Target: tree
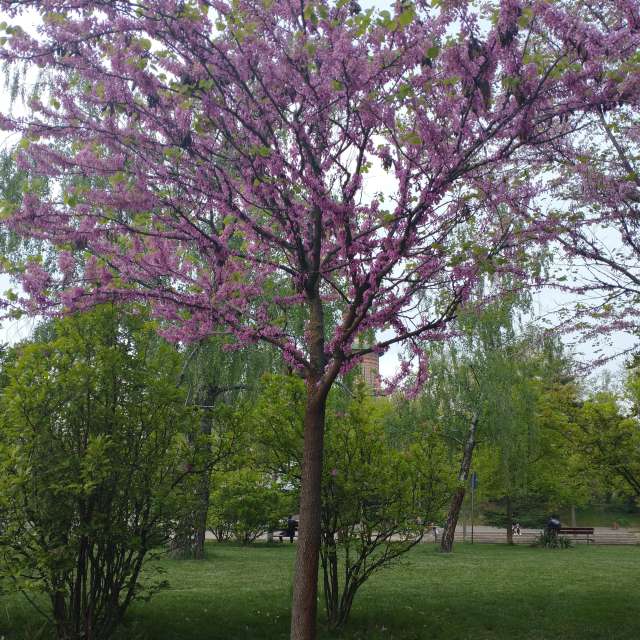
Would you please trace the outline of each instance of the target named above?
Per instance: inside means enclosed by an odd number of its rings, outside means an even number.
[[[246,439],[246,427],[239,415],[230,420],[226,406],[256,394],[256,387],[262,373],[273,366],[274,352],[267,344],[253,345],[242,352],[224,350],[229,341],[222,338],[209,338],[198,342],[185,351],[181,382],[186,388],[189,403],[200,410],[200,432],[192,436],[195,464],[199,479],[192,497],[192,508],[186,511],[171,546],[175,556],[204,559],[212,476],[214,470],[224,465],[227,460],[235,455]]]
[[[277,347],[289,365],[304,374],[307,386],[300,530],[292,611],[292,639],[313,639],[315,626],[324,425],[327,397],[338,375],[353,366],[365,351],[382,352],[401,341],[418,361],[417,383],[424,381],[425,365],[416,336],[443,339],[445,326],[486,268],[507,270],[523,255],[510,221],[537,193],[532,176],[537,147],[572,130],[577,111],[616,104],[623,98],[618,80],[601,77],[597,62],[614,64],[634,49],[639,35],[634,6],[611,0],[607,28],[545,2],[439,3],[436,10],[422,2],[396,4],[391,11],[362,11],[357,2],[320,0],[314,3],[173,0],[138,7],[127,0],[67,2],[1,0],[11,19],[32,8],[43,16],[37,39],[15,25],[8,26],[2,56],[9,61],[30,60],[48,69],[53,82],[24,118],[2,117],[2,127],[24,132],[19,162],[32,176],[44,173],[62,184],[71,173],[80,179],[49,198],[28,191],[20,208],[7,206],[11,228],[61,246],[59,277],[53,277],[34,260],[24,269],[22,305],[31,311],[76,309],[108,299],[145,299],[164,322],[164,336],[191,341],[220,330],[232,332],[241,345],[262,339]],[[305,328],[302,341],[294,338],[286,321],[292,306],[303,309]],[[456,232],[472,220],[484,233],[462,247]],[[392,328],[364,349],[352,347],[359,334]],[[374,171],[390,183],[383,193],[372,193],[366,174]],[[585,46],[592,64],[581,66]]]
[[[393,405],[383,398],[371,397],[367,387],[360,381],[351,386],[333,390],[328,404],[326,443],[322,488],[321,551],[324,601],[329,628],[338,629],[347,623],[357,591],[373,575],[391,565],[420,542],[434,517],[449,496],[447,458],[440,438],[434,433],[422,433],[420,439],[411,443],[399,442],[387,428]],[[301,417],[304,413],[304,384],[301,378],[274,376],[266,379],[253,419],[259,423],[252,430],[260,444],[254,452],[254,467],[268,469],[293,496],[299,486],[302,448]]]
[[[221,542],[228,535],[233,535],[235,539],[243,544],[250,544],[266,531],[276,529],[284,514],[291,513],[291,506],[287,496],[282,492],[282,487],[267,474],[249,467],[231,470],[213,477],[215,485],[211,497],[211,506],[208,522],[209,528],[217,534],[216,538]]]
[[[520,419],[527,409],[521,410],[517,403],[526,404],[526,387],[521,387],[522,373],[530,364],[520,352],[525,343],[517,337],[516,312],[527,308],[528,301],[525,295],[512,293],[501,300],[485,306],[481,309],[471,309],[459,314],[457,321],[458,336],[444,344],[428,348],[432,376],[425,386],[419,402],[421,416],[437,427],[437,431],[448,444],[452,457],[461,455],[455,490],[452,495],[441,540],[441,551],[452,552],[455,531],[466,493],[474,452],[479,442],[513,441],[517,431],[526,427]]]
[[[605,476],[611,486],[615,486],[617,478],[622,480],[631,490],[636,497],[640,497],[640,430],[637,415],[626,415],[620,406],[620,399],[612,392],[601,392],[590,397],[582,404],[577,421],[569,435],[570,440],[579,449],[594,468]],[[629,384],[630,397],[637,402],[638,380],[637,375],[632,375]]]
[[[550,205],[546,209],[546,214],[536,213],[538,231],[544,239],[554,233],[561,248],[560,258],[569,259],[570,269],[556,267],[556,284],[576,298],[574,304],[567,304],[562,314],[565,328],[579,330],[583,338],[607,337],[612,332],[623,331],[630,335],[637,335],[639,326],[637,306],[640,295],[640,277],[637,266],[640,256],[640,228],[637,222],[640,211],[640,97],[636,83],[628,84],[629,76],[614,66],[605,72],[620,82],[628,104],[626,108],[617,110],[602,105],[583,120],[580,135],[555,142],[548,154],[557,158],[557,178],[550,186]],[[629,63],[637,68],[640,63],[637,46],[635,56]],[[606,25],[608,18],[606,12],[598,13],[597,19]]]
[[[185,439],[197,420],[177,386],[180,359],[173,348],[158,340],[143,318],[108,307],[55,322],[55,336],[51,341],[21,345],[8,371],[2,402],[0,448],[1,531],[0,538],[1,569],[27,598],[34,589],[44,592],[50,600],[57,636],[60,640],[103,639],[111,636],[132,601],[159,586],[140,584],[141,571],[151,551],[168,540],[179,508],[179,486],[188,479],[191,465]]]

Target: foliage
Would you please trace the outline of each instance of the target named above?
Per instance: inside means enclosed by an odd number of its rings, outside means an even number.
[[[610,486],[615,486],[617,478],[623,480],[636,497],[640,497],[640,428],[637,416],[625,414],[620,406],[620,399],[610,392],[601,392],[587,399],[581,407],[577,428],[572,431],[570,437],[597,472],[604,474]],[[632,398],[638,389],[637,376],[630,376],[628,387]]]
[[[429,523],[448,497],[450,488],[444,479],[449,475],[441,440],[426,436],[410,445],[398,446],[385,428],[392,405],[384,399],[371,397],[366,386],[360,384],[351,389],[334,390],[329,401],[322,490],[321,549],[325,605],[329,625],[333,628],[342,627],[347,621],[358,589],[375,573],[387,567],[421,541]],[[258,444],[256,464],[262,464],[279,478],[283,485],[295,489],[299,484],[302,442],[300,427],[304,410],[304,382],[293,377],[272,376],[266,379],[254,416]]]
[[[184,510],[171,545],[173,556],[202,558],[204,554],[204,544],[208,521],[212,473],[223,469],[228,460],[237,454],[237,448],[246,444],[246,429],[238,415],[233,416],[231,405],[244,402],[256,394],[260,375],[273,367],[274,350],[263,344],[253,345],[242,352],[226,350],[230,340],[219,337],[212,337],[200,341],[184,350],[181,383],[186,389],[187,401],[200,410],[200,430],[190,438],[198,480],[193,485],[194,493],[190,497],[190,508]],[[229,524],[219,512],[214,529],[224,538]]]
[[[250,544],[267,531],[276,529],[285,514],[292,512],[289,497],[283,492],[282,487],[265,473],[248,466],[216,475],[212,479],[214,488],[210,496],[211,504],[208,520],[208,527],[215,534],[218,541],[223,541],[231,536],[243,544]]]
[[[514,502],[527,502],[529,493],[534,493],[532,463],[541,458],[542,443],[535,419],[536,405],[544,375],[541,358],[545,340],[540,334],[518,327],[518,313],[528,310],[529,298],[520,291],[489,305],[462,310],[457,325],[460,333],[446,344],[428,348],[432,373],[417,403],[423,419],[437,427],[437,431],[448,444],[450,454],[455,464],[463,449],[467,457],[458,477],[459,489],[453,495],[443,538],[443,550],[449,550],[461,507],[467,481],[464,471],[471,467],[472,455],[475,470],[480,478],[479,498],[502,503],[508,512],[493,522],[505,523],[510,537]],[[468,442],[468,432],[474,418],[477,422],[475,453]]]
[[[187,479],[191,465],[185,440],[195,420],[176,384],[179,373],[179,357],[169,345],[158,340],[144,318],[108,306],[55,323],[54,337],[50,341],[20,345],[16,359],[6,371],[8,381],[3,394],[0,445],[0,489],[3,526],[0,536],[0,569],[25,596],[40,590],[48,596],[58,638],[65,640],[110,637],[132,601],[158,588],[147,578],[145,588],[138,579],[149,553],[168,539],[179,501],[177,487]]]
[[[546,529],[540,533],[532,544],[535,546],[551,549],[567,549],[573,546],[572,540],[568,537],[559,535]]]
[[[386,568],[420,542],[449,495],[449,488],[444,481],[448,474],[444,467],[446,459],[441,442],[432,436],[403,449],[393,447],[385,430],[384,414],[389,411],[389,406],[368,396],[367,388],[362,385],[356,388],[354,397],[345,402],[345,409],[330,416],[328,425],[322,497],[322,536],[321,559],[324,576],[324,594],[328,623],[331,628],[340,628],[347,623],[357,590],[375,573]]]

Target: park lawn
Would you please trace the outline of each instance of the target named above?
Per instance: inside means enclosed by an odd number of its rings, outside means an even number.
[[[632,547],[579,546],[565,551],[534,549],[522,546],[457,544],[454,555],[444,556],[431,545],[421,545],[397,566],[372,578],[358,594],[350,623],[340,637],[347,640],[368,639],[541,639],[640,639],[640,548]],[[294,546],[258,544],[250,547],[220,545],[208,544],[208,560],[201,562],[164,559],[160,563],[171,586],[148,602],[134,605],[120,638],[130,640],[180,640],[285,639],[288,635],[288,618]],[[30,640],[36,637],[40,622],[18,599],[5,597],[0,609],[0,638],[7,640]],[[331,637],[323,627],[320,634],[323,639]]]

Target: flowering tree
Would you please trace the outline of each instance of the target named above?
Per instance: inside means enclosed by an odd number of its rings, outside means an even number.
[[[553,207],[537,223],[545,242],[550,233],[556,237],[575,274],[570,280],[566,271],[559,273],[558,285],[569,293],[578,294],[576,307],[565,309],[564,324],[572,329],[579,329],[582,337],[592,338],[618,331],[637,334],[640,324],[638,305],[640,298],[640,227],[638,223],[640,211],[640,118],[637,101],[635,107],[629,105],[622,111],[611,113],[601,108],[586,122],[580,135],[556,145],[554,151],[561,160],[559,178],[554,189]]]
[[[83,308],[106,299],[145,299],[163,322],[164,334],[176,340],[194,340],[218,331],[230,332],[241,346],[261,339],[275,346],[306,381],[305,443],[291,637],[314,638],[320,521],[320,499],[325,403],[331,384],[367,351],[385,352],[393,343],[405,343],[409,355],[400,373],[409,373],[411,357],[418,358],[417,383],[427,371],[416,338],[442,339],[448,323],[486,270],[510,270],[522,257],[522,247],[514,240],[515,217],[538,192],[530,170],[537,165],[536,148],[572,130],[575,113],[620,102],[619,81],[602,76],[596,62],[624,57],[638,44],[637,4],[631,0],[605,1],[611,16],[606,28],[545,1],[496,0],[477,7],[471,1],[401,2],[384,11],[362,10],[355,0],[214,0],[99,1],[79,0],[1,0],[0,5],[12,19],[28,9],[39,11],[43,20],[36,37],[13,25],[5,28],[3,56],[10,61],[30,61],[48,70],[49,92],[31,100],[31,113],[23,119],[3,117],[2,127],[23,132],[19,163],[31,176],[48,175],[59,187],[47,198],[27,189],[20,207],[6,209],[11,229],[51,242],[59,248],[59,274],[52,275],[34,260],[24,268],[22,305],[37,313]],[[305,323],[302,336],[290,325],[290,310]],[[581,65],[585,46],[593,62]],[[469,237],[467,226],[481,232]]]
[[[637,75],[640,64],[640,55],[636,44],[621,65],[610,59],[604,65],[587,45],[579,53],[584,64],[600,69],[601,77],[617,83],[620,100],[619,106],[602,104],[597,109],[584,113],[573,135],[554,140],[545,153],[553,163],[556,179],[549,182],[549,205],[544,213],[537,207],[534,227],[545,244],[551,237],[557,240],[561,248],[560,256],[568,261],[568,268],[556,270],[555,284],[573,296],[576,304],[567,304],[563,311],[565,329],[578,330],[582,338],[592,338],[618,331],[637,333],[639,326],[637,303],[640,295],[640,274],[638,270],[640,255],[640,237],[638,223],[640,196],[640,96]],[[591,3],[576,3],[575,13],[586,12],[599,28],[608,31],[615,30],[616,18],[609,7],[594,8]],[[628,14],[628,26],[637,29],[638,7]],[[577,38],[586,42],[583,31],[578,30]],[[594,25],[585,24],[580,29],[587,29]]]

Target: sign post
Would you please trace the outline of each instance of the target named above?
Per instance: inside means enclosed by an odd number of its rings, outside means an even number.
[[[478,480],[477,473],[473,470],[471,477],[471,545],[474,541],[474,509],[475,495],[475,491],[478,485]]]

